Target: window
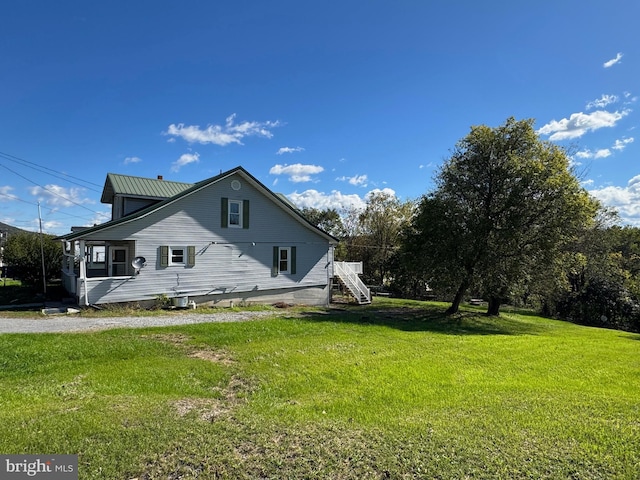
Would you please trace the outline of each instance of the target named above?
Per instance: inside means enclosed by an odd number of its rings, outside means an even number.
[[[185,251],[184,247],[169,247],[170,251],[170,260],[169,265],[185,265]]]
[[[278,264],[279,273],[289,273],[290,259],[290,248],[279,248],[279,266]]]
[[[106,247],[103,245],[88,245],[86,248],[86,255],[89,261],[89,268],[96,269],[105,267],[105,255]]]
[[[229,227],[241,227],[242,223],[242,202],[240,201],[230,200],[229,202],[228,217],[229,215],[228,222]]]
[[[273,249],[273,275],[276,276],[280,274],[296,274],[296,247],[283,247],[275,246]]]
[[[177,266],[184,266],[191,267],[195,265],[195,246],[160,246],[160,267]]]
[[[238,228],[249,229],[249,200],[234,200],[224,197],[221,200],[221,228]]]

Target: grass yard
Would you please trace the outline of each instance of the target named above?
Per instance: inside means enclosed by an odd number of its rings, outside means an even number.
[[[0,280],[0,307],[5,306],[36,303],[45,301],[45,297],[42,284],[34,286],[24,286],[21,281],[9,278],[2,277]],[[47,284],[47,291],[46,300],[58,300],[66,296],[63,288],[60,282],[52,281]]]
[[[0,453],[79,453],[81,479],[298,478],[339,479],[475,478],[640,479],[640,335],[543,319],[524,312],[503,313],[501,318],[488,318],[472,308],[453,318],[443,316],[444,304],[377,299],[371,306],[329,310],[291,310],[290,317],[239,323],[204,324],[166,328],[69,334],[0,335]]]

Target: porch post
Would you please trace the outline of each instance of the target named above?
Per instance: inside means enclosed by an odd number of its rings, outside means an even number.
[[[83,305],[89,305],[88,298],[88,290],[86,268],[86,258],[85,241],[80,239],[79,244],[79,278],[83,287],[84,293],[84,301]]]

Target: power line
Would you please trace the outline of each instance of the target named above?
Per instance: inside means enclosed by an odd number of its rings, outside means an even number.
[[[2,167],[14,174],[34,185],[39,187],[50,194],[60,198],[73,204],[77,206],[85,209],[95,214],[99,214],[99,213],[79,203],[74,201],[69,198],[59,194],[58,193],[47,188],[37,183],[22,175],[7,167],[6,165],[0,164],[0,167]]]
[[[8,194],[0,192],[0,196],[3,196],[9,198],[10,200],[14,200],[29,204],[30,205],[37,205],[37,203],[24,200],[12,194]]]
[[[2,152],[0,152],[0,157],[21,165],[66,181],[99,193],[102,191],[91,187],[85,185],[91,185],[102,189],[102,186],[78,177],[46,167],[10,154]],[[84,183],[78,183],[68,179],[77,180]]]
[[[84,216],[71,214],[62,210],[50,207],[46,207],[48,211],[47,212],[48,215],[56,214],[60,214],[75,218],[83,219],[87,220],[92,218],[91,216],[85,215]],[[0,192],[0,196],[5,197],[13,201],[17,201],[33,206],[37,206],[37,203],[25,200],[17,196],[12,194],[8,194]],[[92,212],[100,217],[103,216],[108,218],[109,214],[97,212]]]

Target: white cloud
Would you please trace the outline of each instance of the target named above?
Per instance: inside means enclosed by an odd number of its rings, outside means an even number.
[[[356,175],[352,177],[343,176],[341,177],[336,178],[337,181],[345,181],[352,185],[366,187],[368,183],[368,178],[366,174],[362,175]]]
[[[587,149],[582,151],[577,152],[576,155],[578,158],[591,159],[596,159],[609,157],[613,153],[608,149],[601,149],[594,151]]]
[[[574,157],[585,159],[596,159],[609,157],[613,154],[611,150],[621,151],[625,149],[628,144],[634,142],[634,137],[627,137],[629,138],[616,139],[614,143],[611,147],[611,149],[607,148],[594,151],[589,149],[585,149],[576,153]]]
[[[604,63],[603,66],[605,68],[609,68],[614,65],[618,63],[619,63],[623,56],[623,54],[621,53],[617,53],[615,58],[609,60]]]
[[[179,172],[180,168],[191,163],[195,163],[199,162],[200,155],[197,152],[192,154],[188,153],[181,155],[179,159],[172,163],[171,170],[173,172]]]
[[[9,192],[15,189],[14,188],[10,186],[0,186],[0,202],[5,201],[12,201],[17,199],[17,197]]]
[[[598,189],[588,191],[606,206],[616,208],[622,221],[626,224],[640,227],[640,174],[630,179],[626,187],[608,186]]]
[[[305,150],[303,147],[281,147],[276,153],[277,155],[281,155],[285,153],[290,153],[301,152]]]
[[[82,188],[68,188],[53,184],[49,184],[44,187],[36,186],[30,188],[29,192],[40,200],[45,202],[47,206],[56,207],[70,207],[74,205],[92,204],[94,200],[82,196],[86,190]]]
[[[225,125],[208,125],[206,129],[202,129],[197,125],[186,126],[182,123],[170,125],[164,135],[181,138],[189,143],[212,144],[224,146],[234,143],[242,145],[242,140],[244,137],[255,136],[269,138],[273,136],[270,130],[281,125],[279,121],[251,122],[246,121],[239,124],[234,123],[236,115],[235,113],[226,118]]]
[[[300,193],[296,192],[286,195],[297,207],[302,208],[308,207],[322,210],[331,209],[335,209],[339,211],[351,209],[364,209],[366,206],[366,201],[357,194],[346,195],[334,189],[330,194],[311,189]]]
[[[600,149],[595,151],[594,156],[595,159],[602,158],[606,158],[610,156],[611,155],[611,151],[608,149]]]
[[[307,190],[299,193],[294,192],[286,196],[299,208],[313,208],[321,210],[332,209],[342,212],[353,210],[362,210],[366,208],[368,199],[374,194],[381,193],[395,197],[395,191],[386,187],[385,189],[375,189],[370,191],[362,197],[356,194],[344,194],[337,190],[332,190],[329,194],[312,189]]]
[[[632,137],[628,137],[630,138],[618,139],[617,139],[612,147],[615,150],[622,151],[629,144],[634,142],[634,138]]]
[[[632,111],[628,109],[627,110],[611,112],[600,110],[587,114],[581,112],[572,114],[569,119],[565,118],[559,121],[553,120],[539,129],[538,133],[544,135],[550,135],[549,139],[552,141],[571,139],[580,137],[590,131],[594,131],[606,127],[614,127],[618,121],[630,113]]]
[[[142,162],[142,159],[138,157],[134,156],[132,157],[126,157],[124,161],[124,163],[125,165],[133,163],[137,163]]]
[[[288,176],[290,181],[295,183],[312,181],[311,175],[320,173],[325,170],[323,167],[315,165],[306,165],[298,163],[291,165],[284,165],[276,164],[270,169],[269,173],[273,175],[284,175]]]
[[[619,101],[619,96],[614,95],[603,94],[600,98],[587,103],[586,108],[588,110],[594,108],[603,108],[610,104],[615,103]]]
[[[91,226],[98,225],[108,221],[111,220],[111,210],[106,210],[108,211],[96,212],[93,218],[87,222],[84,226],[90,227]]]
[[[43,230],[46,231],[56,231],[65,225],[61,222],[53,220],[46,220],[48,221],[43,221]]]

